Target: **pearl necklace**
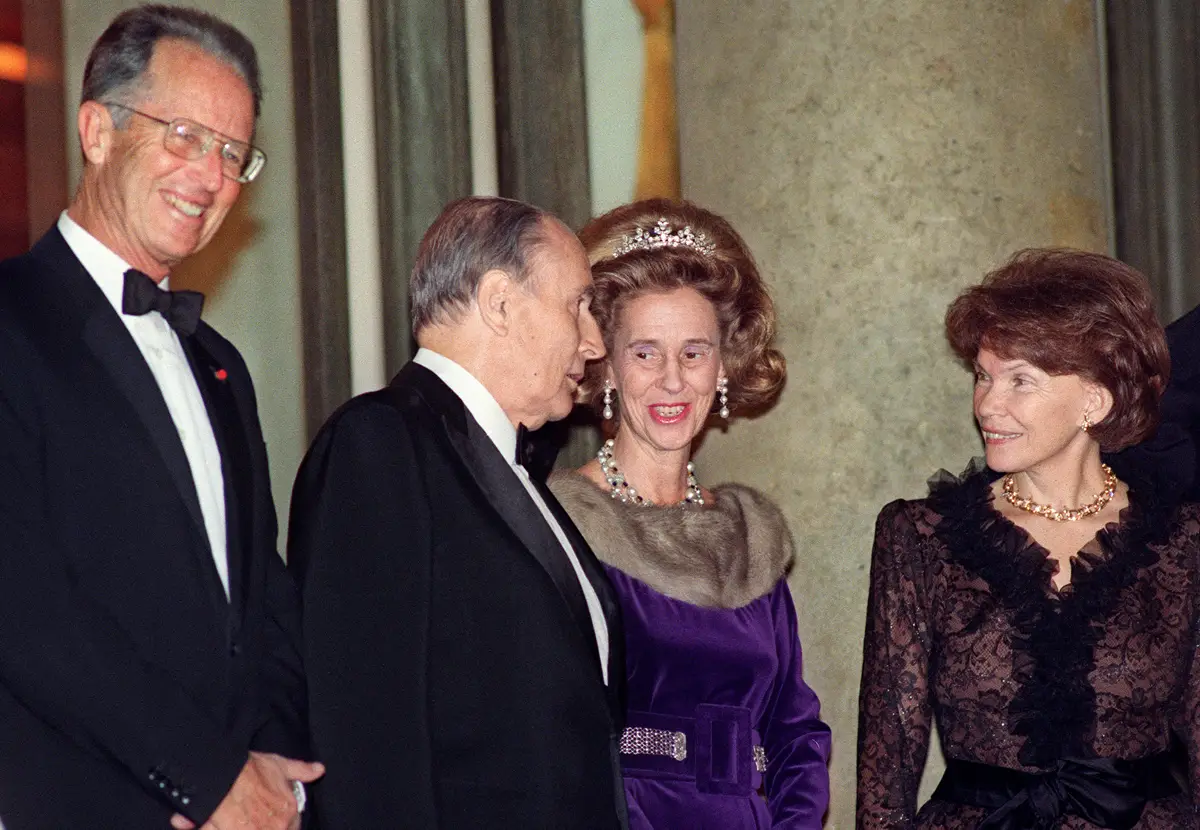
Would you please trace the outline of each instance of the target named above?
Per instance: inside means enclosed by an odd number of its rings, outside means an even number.
[[[1059,522],[1073,522],[1099,513],[1115,495],[1117,479],[1110,467],[1102,464],[1101,467],[1105,475],[1103,490],[1088,504],[1078,508],[1058,508],[1041,504],[1017,495],[1014,477],[1011,473],[1004,477],[1002,490],[1007,501],[1015,508]]]
[[[614,439],[608,439],[597,452],[597,459],[611,489],[611,497],[625,503],[631,503],[641,506],[653,506],[654,502],[637,493],[636,489],[628,484],[623,473],[618,469],[613,455]],[[703,505],[704,501],[701,489],[694,472],[694,464],[690,460],[687,464],[687,488],[684,499],[679,502],[679,506],[696,505]]]

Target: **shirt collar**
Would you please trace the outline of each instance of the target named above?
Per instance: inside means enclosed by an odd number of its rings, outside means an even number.
[[[132,267],[121,257],[98,240],[68,215],[67,211],[62,211],[56,226],[69,247],[104,294],[117,313],[121,315],[124,286],[124,273]],[[168,279],[164,278],[160,283],[161,288],[168,289]]]
[[[511,464],[515,462],[517,431],[494,397],[481,382],[456,362],[427,348],[420,348],[414,357],[413,362],[423,366],[438,376],[459,398],[505,459]]]

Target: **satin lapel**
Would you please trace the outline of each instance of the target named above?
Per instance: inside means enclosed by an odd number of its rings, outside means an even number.
[[[528,550],[547,572],[559,590],[593,655],[594,665],[599,666],[594,632],[583,592],[576,574],[559,541],[512,468],[496,449],[486,434],[472,419],[468,423],[467,435],[451,432],[450,438],[478,484],[492,505]]]
[[[544,483],[534,482],[570,542],[584,572],[596,592],[607,624],[609,637],[609,669],[608,673],[610,696],[615,712],[623,715],[625,708],[625,682],[626,676],[625,653],[625,637],[623,627],[623,616],[618,597],[602,565],[565,510]]]
[[[78,260],[57,229],[50,230],[32,249],[29,256],[35,264],[36,287],[29,297],[30,312],[45,317],[38,329],[53,333],[65,365],[109,383],[115,402],[126,402],[135,431],[139,423],[147,439],[138,438],[138,445],[154,448],[189,515],[217,591],[225,601],[215,571],[199,501],[183,445],[162,394],[148,364],[121,319],[88,272]]]
[[[251,544],[249,522],[243,521],[242,512],[253,504],[251,491],[250,452],[235,396],[228,378],[228,371],[215,360],[204,344],[204,328],[192,336],[180,338],[205,404],[221,459],[226,521],[226,540],[230,602],[234,608],[241,608],[245,579],[246,552]]]
[[[462,401],[433,373],[417,364],[409,364],[395,382],[415,386],[433,410],[441,417],[449,442],[490,504],[523,545],[549,575],[566,604],[594,658],[593,663],[599,673],[599,661],[594,631],[584,595],[572,565],[554,533],[508,462],[470,415]]]
[[[114,310],[100,294],[100,303],[94,304],[84,324],[82,335],[83,342],[109,373],[117,390],[126,398],[137,414],[165,465],[206,547],[208,542],[195,485],[183,446],[160,389],[140,350]],[[91,283],[91,278],[83,271],[83,276]]]

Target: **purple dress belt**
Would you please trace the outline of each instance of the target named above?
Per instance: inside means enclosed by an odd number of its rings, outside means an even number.
[[[700,792],[728,795],[748,795],[761,787],[767,761],[758,733],[751,729],[751,714],[749,708],[708,704],[698,704],[693,717],[666,715],[650,712],[630,711],[620,743],[622,767],[626,776],[676,780],[694,780]]]

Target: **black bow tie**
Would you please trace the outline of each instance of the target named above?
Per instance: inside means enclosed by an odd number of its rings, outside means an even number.
[[[529,431],[524,424],[519,424],[517,431],[517,438],[515,462],[525,468],[532,480],[540,483],[544,483],[553,467],[557,454],[557,448],[538,435],[539,431]]]
[[[204,297],[200,292],[184,290],[174,291],[163,290],[147,275],[135,269],[128,269],[124,275],[124,287],[122,301],[122,310],[124,314],[141,316],[151,311],[158,311],[178,334],[188,336],[194,333],[199,323]]]

